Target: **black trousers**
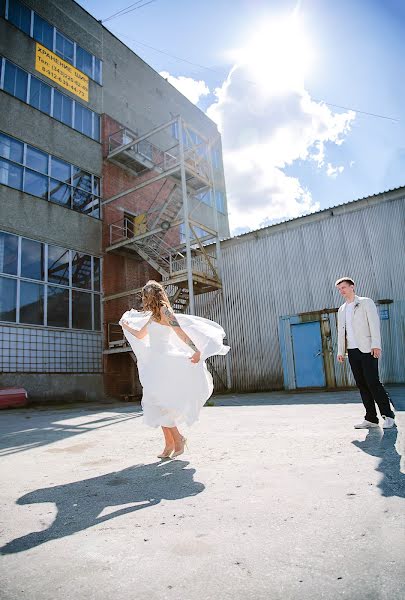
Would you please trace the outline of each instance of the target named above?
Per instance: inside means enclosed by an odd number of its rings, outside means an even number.
[[[365,419],[371,422],[378,423],[378,418],[376,408],[376,403],[382,416],[394,418],[394,413],[391,408],[390,403],[390,399],[385,389],[379,379],[378,366],[378,359],[374,358],[370,353],[363,353],[357,348],[353,349],[348,349],[348,356],[351,369],[362,399],[366,412]]]

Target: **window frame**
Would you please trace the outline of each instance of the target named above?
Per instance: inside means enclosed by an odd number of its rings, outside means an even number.
[[[39,148],[0,131],[2,135],[23,145],[23,162],[21,163],[11,159],[0,157],[0,160],[22,169],[21,187],[14,187],[7,184],[0,184],[15,189],[22,191],[25,193],[29,192],[24,192],[26,171],[31,171],[48,178],[48,191],[46,201],[53,202],[51,198],[51,185],[52,180],[59,181],[70,188],[70,202],[69,206],[54,202],[57,204],[64,207],[99,220],[102,218],[101,212],[102,184],[102,179],[96,175],[85,171],[86,175],[90,175],[91,191],[81,190],[91,195],[93,201],[98,201],[97,211],[93,206],[91,213],[74,209],[73,200],[75,188],[82,189],[74,185],[74,175],[75,169],[79,171],[84,171],[80,167],[51,154],[45,152]],[[27,165],[27,151],[29,147],[39,151],[47,156],[47,173],[45,174],[39,170]],[[52,162],[53,158],[67,164],[70,168],[70,176],[69,178],[70,184],[53,176],[51,172]],[[99,194],[95,194],[95,183],[97,179],[99,190]],[[99,212],[99,216],[93,213]]]
[[[26,5],[25,3],[18,0],[19,3],[23,5],[26,9],[30,11],[30,32],[29,34],[9,20],[9,9],[11,0],[6,0],[5,7],[5,19],[10,23],[35,41],[38,41],[34,37],[34,26],[35,14],[53,30],[53,36],[52,48],[47,48],[59,56],[60,56],[56,51],[56,34],[58,33],[73,44],[73,61],[66,60],[64,57],[59,57],[61,58],[85,74],[94,82],[101,86],[103,85],[103,71],[102,66],[103,60],[91,52],[63,33],[62,31],[52,24],[40,14]],[[90,76],[76,66],[77,60],[77,48],[80,48],[92,56],[92,73]],[[98,60],[100,64],[100,78],[96,80],[96,72],[95,61]]]
[[[35,109],[53,118],[63,124],[82,134],[98,143],[101,143],[101,118],[100,114],[94,111],[75,99],[68,96],[53,86],[42,80],[35,75],[27,71],[4,57],[2,57],[0,78],[1,84],[0,89],[11,96],[16,98]],[[7,64],[11,65],[18,72],[19,71],[27,76],[27,87],[25,96],[25,100],[20,99],[16,94],[4,89],[4,76]],[[32,77],[39,81],[44,87],[48,87],[51,92],[51,104],[50,113],[46,112],[39,108],[30,104],[31,81]],[[54,97],[55,91],[61,95],[71,100],[73,104],[72,111],[72,125],[69,125],[54,116]],[[90,112],[91,116],[91,134],[89,135],[74,127],[75,121],[75,107],[78,106]],[[96,127],[95,122],[98,118],[98,138],[95,137],[95,133]]]
[[[73,258],[73,253],[77,252],[84,253],[69,248],[65,248],[57,244],[44,242],[27,237],[18,235],[17,253],[17,275],[0,272],[0,277],[10,279],[16,281],[16,321],[0,321],[0,323],[19,325],[60,330],[79,331],[97,333],[102,331],[103,318],[102,285],[102,257],[95,256],[89,254],[91,267],[90,284],[90,289],[77,287],[72,285],[73,266],[72,262]],[[43,302],[44,318],[42,324],[36,324],[21,322],[21,283],[29,283],[36,284],[43,287]],[[68,327],[52,325],[48,326],[48,286],[56,288],[60,288],[69,292],[69,305],[68,310],[69,316],[68,323]],[[44,275],[43,280],[39,280],[28,277],[21,276],[22,246],[23,239],[34,242],[40,243],[42,247],[41,252],[43,262],[42,267]],[[68,251],[68,255],[69,271],[68,284],[60,284],[50,281],[48,277],[48,270],[49,246],[57,246]],[[73,291],[90,294],[90,317],[91,329],[81,329],[73,327]],[[94,262],[96,258],[100,261],[100,290],[95,290],[94,279]],[[97,328],[95,322],[95,308],[96,296],[99,296],[100,308],[100,321]],[[2,233],[9,234],[8,231],[0,230]]]

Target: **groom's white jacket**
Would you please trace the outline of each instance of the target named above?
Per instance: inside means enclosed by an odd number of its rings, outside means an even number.
[[[372,299],[365,297],[360,297],[356,295],[354,300],[353,321],[353,329],[359,350],[364,353],[370,353],[372,348],[377,348],[381,349],[380,322],[376,306]],[[338,309],[338,355],[345,355],[347,343],[346,340],[346,302]]]

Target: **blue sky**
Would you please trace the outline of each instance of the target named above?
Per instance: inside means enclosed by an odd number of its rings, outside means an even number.
[[[164,71],[174,78],[184,77],[204,83],[211,92],[200,97],[198,105],[218,121],[223,137],[226,174],[232,226],[234,231],[242,231],[242,213],[252,207],[248,227],[253,228],[301,213],[342,203],[405,184],[405,3],[401,0],[340,0],[336,2],[320,0],[283,1],[271,0],[159,0],[147,6],[104,24],[157,71]],[[275,63],[296,44],[293,34],[287,46],[281,39],[280,55],[270,46],[268,59],[260,62],[260,73],[251,74],[252,62],[240,66],[238,57],[242,48],[251,48],[255,36],[263,35],[263,23],[270,23],[269,36],[275,31],[270,27],[281,18],[290,18],[294,11],[311,49],[311,61],[305,73],[304,87],[298,91],[295,83],[275,98],[272,90],[265,89],[258,107],[256,98],[259,84],[274,76]],[[100,20],[131,4],[130,0],[122,0],[111,3],[104,0],[81,0],[80,4]],[[329,106],[327,115],[318,107],[321,100],[351,109],[393,117],[396,121],[372,117]],[[222,87],[234,65],[238,66],[214,111],[207,108],[219,101],[213,91]],[[148,48],[140,42],[212,69],[206,69],[191,65]],[[314,150],[321,143],[323,157],[314,159]],[[302,126],[306,144],[298,151]],[[303,109],[302,102],[308,96],[311,100],[311,108]],[[228,109],[236,104],[239,111],[230,116]],[[243,163],[246,169],[239,173],[237,167]],[[241,152],[233,152],[238,140]],[[345,115],[346,120],[337,120],[338,114]],[[317,122],[311,130],[310,120]],[[258,84],[250,85],[256,76]],[[297,61],[301,51],[297,46]],[[280,157],[276,156],[279,143]],[[244,120],[249,112],[249,122]]]

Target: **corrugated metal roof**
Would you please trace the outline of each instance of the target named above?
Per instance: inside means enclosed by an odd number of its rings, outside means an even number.
[[[345,206],[350,206],[381,196],[382,201],[388,201],[392,198],[384,198],[385,195],[394,193],[402,190],[405,196],[405,186],[400,186],[395,188],[389,189],[372,195],[324,208],[318,211],[307,213],[303,215],[289,219],[285,219],[247,232],[227,237],[221,238],[221,242],[237,239],[270,229],[280,225],[298,222],[298,221],[326,213]]]

